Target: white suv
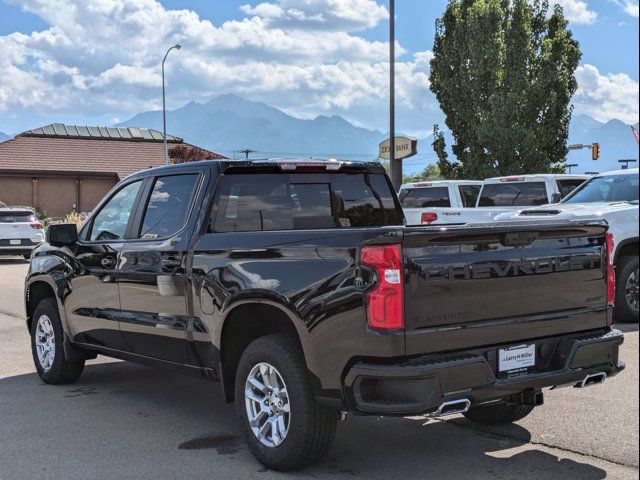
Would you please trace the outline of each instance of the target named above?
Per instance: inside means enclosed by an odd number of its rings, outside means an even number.
[[[609,231],[613,234],[617,287],[615,303],[616,320],[629,323],[638,322],[639,314],[639,199],[639,169],[629,169],[609,172],[594,176],[575,190],[558,204],[549,205],[503,214],[496,217],[496,221],[556,219],[563,220],[592,218],[597,217],[605,219],[609,224]]]
[[[14,208],[0,207],[0,255],[22,255],[25,259],[29,259],[32,251],[36,246],[43,242],[45,237],[44,226],[33,211],[25,208]]]

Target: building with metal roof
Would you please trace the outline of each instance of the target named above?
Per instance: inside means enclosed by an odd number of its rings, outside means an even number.
[[[91,211],[108,190],[121,179],[137,171],[163,164],[164,145],[162,133],[152,129],[131,127],[114,127],[52,124],[23,132],[0,144],[0,200],[9,205],[31,206],[46,212],[48,216],[61,216],[72,211]],[[169,150],[173,147],[184,146],[199,148],[209,159],[220,159],[226,157],[189,144],[179,137],[167,135]]]

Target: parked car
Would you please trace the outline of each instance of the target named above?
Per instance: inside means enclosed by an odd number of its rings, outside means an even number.
[[[538,222],[542,220],[576,220],[588,218],[604,218],[608,223],[613,243],[615,267],[618,287],[615,305],[616,317],[617,321],[637,323],[639,318],[639,204],[639,169],[628,169],[599,174],[583,184],[558,204],[517,211],[496,217],[496,221],[519,221],[526,220]]]
[[[235,402],[238,420],[249,449],[266,466],[281,471],[301,468],[321,458],[331,447],[341,410],[364,415],[448,415],[460,413],[479,424],[506,424],[520,420],[543,402],[543,388],[564,385],[582,387],[599,384],[625,368],[617,356],[624,335],[612,328],[611,307],[615,285],[609,271],[606,222],[590,219],[575,222],[453,227],[405,226],[401,207],[382,165],[374,163],[312,162],[204,161],[146,170],[124,179],[104,198],[78,233],[75,224],[50,225],[46,242],[34,251],[25,286],[26,321],[36,370],[44,383],[57,384],[78,381],[86,360],[100,354],[150,365],[162,366],[221,382],[224,397]]]
[[[0,255],[21,255],[26,259],[30,258],[32,250],[44,240],[45,236],[44,227],[43,223],[39,220],[33,210],[22,208],[0,207]]]
[[[441,225],[446,224],[460,224],[469,222],[466,214],[470,208],[475,207],[483,181],[459,180],[444,180],[440,181],[413,182],[402,185],[399,191],[399,197],[408,225],[423,224]]]
[[[489,178],[483,181],[476,203],[472,205],[462,201],[463,206],[453,210],[440,210],[435,206],[428,206],[421,208],[412,205],[408,211],[403,203],[408,224],[447,224],[488,223],[493,222],[495,217],[502,213],[515,211],[523,207],[540,205],[558,202],[579,185],[589,178],[589,175],[551,174],[538,174]],[[447,200],[442,200],[439,204],[444,204]]]

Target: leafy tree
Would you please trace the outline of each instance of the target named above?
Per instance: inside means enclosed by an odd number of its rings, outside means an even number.
[[[417,182],[421,181],[438,180],[443,178],[440,171],[438,165],[434,164],[428,164],[421,172],[415,175],[411,176],[403,176],[403,183]]]
[[[483,178],[498,175],[563,171],[567,147],[568,128],[572,111],[570,100],[577,87],[575,73],[581,54],[578,42],[573,39],[561,7],[556,5],[550,12],[548,0],[450,0],[445,12],[436,23],[436,33],[430,79],[431,86],[446,117],[446,124],[455,139],[451,149],[456,161],[448,158],[444,134],[438,125],[434,126],[434,147],[442,175],[446,178]]]
[[[212,153],[194,146],[184,145],[176,145],[168,150],[168,156],[172,159],[172,163],[177,164],[211,159],[215,159],[217,157]]]

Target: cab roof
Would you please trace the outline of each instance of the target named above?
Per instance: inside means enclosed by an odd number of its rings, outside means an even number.
[[[487,178],[484,183],[526,182],[539,181],[544,181],[548,179],[559,180],[563,179],[566,180],[586,180],[593,177],[592,175],[582,174],[524,174],[522,175],[513,175]]]
[[[432,180],[434,181],[427,180],[424,181],[412,182],[406,183],[401,185],[400,189],[415,188],[428,188],[441,186],[456,185],[482,185],[482,180]]]

